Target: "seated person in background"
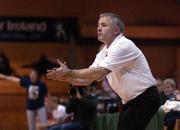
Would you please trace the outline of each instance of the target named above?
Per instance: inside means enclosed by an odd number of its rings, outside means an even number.
[[[101,93],[101,90],[98,89],[96,84],[97,83],[93,82],[88,86],[87,87],[86,91],[87,95],[87,98],[90,99],[95,100],[93,101],[97,102],[99,94]]]
[[[166,97],[167,95],[167,99],[170,100],[174,100],[174,98],[175,98],[173,93],[175,92],[176,88],[176,84],[174,80],[170,78],[168,78],[164,80],[163,83],[163,92]]]
[[[34,68],[41,74],[46,74],[48,69],[50,69],[54,67],[58,67],[57,63],[53,62],[48,59],[46,55],[41,55],[41,56],[38,61],[36,61],[30,64],[23,65],[22,67],[25,68]]]
[[[58,103],[60,102],[59,101],[58,97],[54,96],[49,96],[46,101],[46,106],[48,111],[49,111],[52,116],[52,117],[48,123],[46,127],[50,128],[52,126],[58,124],[64,123],[64,122],[67,116],[66,109],[67,108],[63,105]]]
[[[176,84],[174,80],[170,78],[169,78],[167,79],[166,79],[163,81],[164,89],[163,91],[164,93],[167,97],[167,101],[164,105],[164,106],[163,105],[165,111],[166,108],[165,107],[170,107],[165,105],[169,105],[167,104],[171,105],[169,104],[173,105],[172,104],[168,102],[173,102],[179,100],[179,90],[176,90]],[[177,111],[177,110],[173,108],[170,110],[164,112],[167,112],[165,116],[164,121],[165,130],[173,130],[174,128],[175,123],[176,119],[180,119],[180,111]]]
[[[40,80],[40,76],[38,72],[36,70],[32,70],[29,76],[30,77],[24,77],[20,78],[15,76],[9,76],[1,74],[0,73],[0,78],[3,79],[19,83],[19,84],[27,90],[27,101],[26,106],[27,112],[28,130],[36,130],[36,116],[39,119],[41,124],[47,124],[47,114],[46,109],[44,105],[44,101],[46,96],[47,96],[48,90],[45,83]]]
[[[74,118],[72,122],[66,123],[49,128],[48,130],[90,130],[92,121],[95,119],[96,115],[96,104],[94,102],[90,100],[85,97],[85,92],[83,87],[75,88],[77,87],[70,89],[70,98],[68,104],[67,102],[66,111],[68,113],[74,113]]]
[[[4,51],[2,50],[4,49],[0,49],[0,73],[7,75],[12,75],[14,72],[10,65],[9,60],[6,55]]]

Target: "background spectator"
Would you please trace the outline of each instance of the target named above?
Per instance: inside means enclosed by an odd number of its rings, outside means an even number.
[[[9,76],[1,74],[0,73],[0,78],[3,79],[19,83],[19,84],[27,90],[27,101],[26,105],[27,113],[27,117],[29,130],[36,130],[36,118],[38,117],[39,120],[42,125],[48,124],[47,123],[47,114],[46,109],[44,105],[44,101],[46,94],[47,96],[48,90],[45,83],[40,80],[40,76],[38,72],[36,70],[32,70],[29,76],[30,77],[21,77],[21,78],[14,76]]]
[[[85,93],[84,88],[80,87],[79,88],[75,87],[70,89],[70,99],[67,105],[66,109],[67,113],[74,113],[74,117],[72,122],[66,123],[52,127],[48,130],[90,130],[91,128],[91,124],[94,119],[95,119],[96,115],[96,104],[91,100],[85,97]]]

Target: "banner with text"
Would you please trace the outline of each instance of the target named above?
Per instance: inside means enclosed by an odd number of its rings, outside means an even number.
[[[79,36],[79,29],[78,20],[75,18],[55,18],[35,17],[4,17],[0,16],[0,41],[29,41],[48,42],[69,42],[72,40],[76,40]]]

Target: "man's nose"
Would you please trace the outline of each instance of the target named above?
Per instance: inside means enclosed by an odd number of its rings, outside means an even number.
[[[102,30],[101,27],[98,27],[97,30],[99,32],[103,31]]]

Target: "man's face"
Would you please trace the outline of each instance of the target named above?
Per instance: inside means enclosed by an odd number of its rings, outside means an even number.
[[[114,27],[112,23],[112,20],[108,17],[104,17],[106,16],[102,17],[101,17],[98,22],[97,32],[98,38],[99,41],[105,43],[105,44],[109,43],[107,44],[111,43],[114,37]]]

